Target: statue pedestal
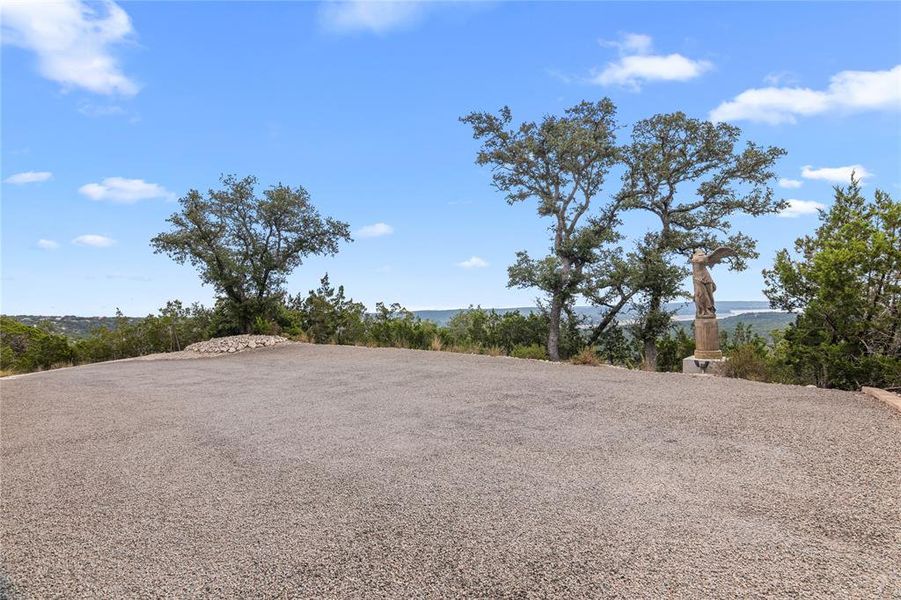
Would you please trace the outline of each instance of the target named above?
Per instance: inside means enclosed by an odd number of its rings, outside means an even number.
[[[717,319],[714,317],[696,317],[694,324],[695,350],[694,357],[703,360],[720,360],[724,357],[720,349],[720,344]]]
[[[694,324],[694,333],[696,349],[694,355],[683,359],[682,366],[683,373],[722,375],[727,360],[723,356],[720,346],[717,318],[713,317],[696,317]]]
[[[713,359],[700,358],[696,356],[690,356],[683,359],[682,364],[682,372],[688,374],[722,375],[728,359],[725,358]]]

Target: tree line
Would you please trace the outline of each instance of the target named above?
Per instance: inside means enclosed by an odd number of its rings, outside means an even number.
[[[169,221],[171,228],[150,240],[155,251],[196,267],[203,282],[213,286],[219,299],[212,309],[171,304],[138,327],[121,323],[115,338],[133,330],[132,348],[176,349],[190,338],[248,332],[282,332],[319,343],[366,344],[431,349],[456,349],[561,360],[579,355],[581,362],[603,361],[654,370],[669,369],[692,351],[673,329],[668,302],[689,296],[683,288],[690,252],[728,245],[737,251],[727,262],[729,269],[743,270],[757,254],[755,240],[731,227],[731,219],[738,215],[757,216],[779,212],[787,205],[773,193],[774,164],[786,151],[749,142],[740,146],[741,130],[731,124],[700,121],[680,112],[657,115],[634,124],[626,141],[619,144],[615,105],[608,99],[580,103],[561,114],[515,124],[507,106],[497,113],[475,112],[461,118],[481,144],[475,163],[491,168],[493,184],[511,204],[534,201],[539,218],[548,220],[549,251],[541,258],[520,250],[508,271],[508,286],[539,290],[539,315],[497,314],[476,309],[462,313],[445,328],[419,320],[399,305],[379,305],[372,315],[324,278],[318,290],[292,297],[285,288],[287,277],[309,255],[336,255],[342,242],[352,242],[347,223],[319,214],[305,188],[276,184],[258,194],[256,177],[223,176],[220,189],[188,192]],[[731,368],[739,376],[849,388],[864,385],[901,386],[901,248],[899,203],[878,189],[872,202],[864,199],[858,180],[836,188],[834,206],[821,214],[817,232],[796,241],[794,254],[784,249],[765,273],[768,297],[774,307],[799,312],[797,321],[772,343],[743,334],[727,349],[734,354]],[[76,351],[75,361],[120,356],[100,331]],[[626,240],[621,231],[624,217],[634,212],[651,216],[654,224],[639,240]],[[578,298],[603,309],[600,319],[590,324],[580,322],[572,310]],[[627,308],[632,318],[624,328],[617,317]],[[608,179],[613,169],[622,173],[610,190]]]

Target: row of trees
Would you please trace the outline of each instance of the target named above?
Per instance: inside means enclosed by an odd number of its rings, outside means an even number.
[[[856,389],[862,385],[901,389],[901,313],[901,205],[877,189],[874,200],[866,201],[856,181],[846,188],[837,188],[833,207],[821,215],[821,224],[814,234],[797,240],[795,253],[780,251],[773,268],[766,271],[767,293],[775,307],[800,311],[794,324],[767,339],[740,325],[730,336],[723,333],[721,345],[729,358],[727,375],[758,380]],[[419,319],[399,305],[378,304],[374,313],[367,313],[363,305],[346,296],[343,286],[334,287],[325,275],[316,290],[288,297],[265,316],[256,314],[248,330],[259,333],[280,333],[316,343],[351,344],[501,354],[527,358],[548,358],[545,345],[550,320],[548,311],[526,315],[472,309],[458,313],[445,327]],[[116,326],[96,329],[90,337],[73,342],[53,332],[50,325],[29,327],[7,318],[0,319],[0,363],[6,371],[24,371],[178,350],[195,341],[245,331],[245,325],[224,297],[211,309],[170,302],[157,314],[135,321],[118,314]],[[598,340],[576,318],[563,314],[559,347],[561,356],[592,365],[599,362],[636,367],[647,349],[641,338],[643,322],[612,322]],[[668,327],[656,341],[657,370],[679,371],[682,358],[694,351],[694,341],[685,329]]]
[[[756,257],[754,239],[731,231],[729,219],[736,214],[760,215],[777,211],[785,206],[772,193],[773,166],[784,150],[750,143],[739,149],[740,130],[732,125],[708,123],[677,113],[653,116],[634,125],[629,142],[617,144],[616,106],[607,98],[594,102],[583,102],[558,115],[514,126],[511,111],[505,107],[497,114],[476,112],[462,118],[482,145],[475,161],[492,168],[494,184],[511,204],[535,199],[539,217],[550,219],[550,254],[534,258],[522,250],[509,270],[508,286],[539,289],[545,295],[540,301],[548,316],[547,351],[552,360],[560,360],[561,325],[578,297],[605,309],[605,316],[594,326],[590,341],[597,343],[628,304],[637,315],[645,368],[656,369],[656,342],[670,324],[667,303],[685,294],[680,284],[687,274],[686,256],[693,250],[728,245],[738,250],[729,268],[745,269],[747,258]],[[154,250],[197,268],[204,283],[214,285],[243,331],[249,331],[257,318],[269,318],[286,299],[284,285],[288,274],[310,254],[335,254],[341,241],[350,241],[348,224],[319,215],[305,189],[279,184],[257,195],[255,178],[224,177],[222,188],[204,195],[193,189],[180,200],[181,210],[168,219],[173,228],[151,240]],[[621,217],[630,210],[653,214],[658,225],[630,248],[622,247]],[[616,167],[624,171],[617,189],[604,189],[609,173]]]
[[[559,359],[559,319],[579,297],[606,309],[606,315],[596,324],[590,340],[597,341],[615,321],[618,314],[631,302],[639,319],[636,334],[642,343],[643,365],[650,370],[657,368],[656,342],[668,329],[672,315],[664,306],[684,294],[681,284],[688,272],[685,258],[695,249],[711,250],[723,244],[733,247],[738,254],[728,260],[731,269],[746,269],[746,259],[757,256],[754,240],[740,233],[731,233],[730,217],[737,214],[760,215],[779,211],[786,205],[775,198],[769,184],[774,178],[772,167],[785,150],[748,143],[739,150],[740,129],[726,123],[714,124],[677,113],[657,115],[634,125],[629,142],[619,146],[614,104],[606,98],[594,103],[582,102],[559,116],[546,116],[539,122],[524,122],[514,127],[510,109],[505,107],[497,114],[477,112],[462,118],[482,145],[475,162],[492,167],[494,187],[505,193],[509,204],[537,199],[539,217],[550,219],[551,242],[549,255],[536,259],[521,251],[509,271],[509,286],[541,289],[549,316],[548,352],[552,359]],[[641,211],[653,215],[658,225],[629,249],[622,248],[621,217],[626,211]],[[624,171],[617,189],[605,191],[607,175],[617,166]]]

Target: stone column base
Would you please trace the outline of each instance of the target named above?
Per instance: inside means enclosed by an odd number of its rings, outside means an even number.
[[[723,375],[725,365],[728,359],[722,357],[720,352],[720,358],[706,358],[695,356],[690,356],[683,359],[682,364],[682,372],[692,374]]]

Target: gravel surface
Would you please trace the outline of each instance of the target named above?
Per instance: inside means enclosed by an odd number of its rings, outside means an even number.
[[[2,381],[2,547],[0,596],[41,598],[200,597],[517,597],[707,598],[712,597],[898,597],[901,582],[901,414],[861,394],[731,380],[431,352],[287,344],[259,351],[193,361],[129,361],[92,365]]]

